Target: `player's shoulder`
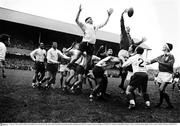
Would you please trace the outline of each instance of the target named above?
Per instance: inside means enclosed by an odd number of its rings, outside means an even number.
[[[134,60],[140,57],[138,56],[140,55],[135,54],[137,55],[130,56],[128,60]]]
[[[53,51],[53,48],[50,48],[50,50],[49,48],[47,52],[49,52]]]
[[[44,52],[46,53],[46,50],[44,48],[43,51]]]
[[[169,53],[169,56],[174,58],[174,55],[171,53]]]
[[[37,48],[32,51],[36,51],[34,52],[41,50],[38,48]]]
[[[4,43],[2,42],[0,42],[0,46],[2,47],[6,47]]]
[[[57,49],[57,52],[62,54],[61,50]]]

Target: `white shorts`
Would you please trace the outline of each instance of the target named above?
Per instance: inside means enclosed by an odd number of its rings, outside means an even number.
[[[165,72],[159,72],[157,77],[156,80],[158,83],[163,83],[168,82],[172,83],[173,78],[171,77],[173,77],[171,73]]]
[[[61,72],[68,71],[67,69],[67,65],[63,65],[61,64],[59,68],[60,73]]]

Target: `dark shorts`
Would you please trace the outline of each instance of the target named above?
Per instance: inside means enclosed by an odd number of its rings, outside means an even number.
[[[76,68],[78,64],[74,63],[72,63],[67,66],[70,70],[72,70],[76,71]]]
[[[44,62],[35,62],[34,67],[35,70],[39,72],[45,72],[45,66]]]
[[[125,67],[126,71],[133,72],[132,65],[127,66],[126,69]]]
[[[84,67],[80,65],[77,65],[76,70],[76,74],[82,74],[83,75],[85,71]]]
[[[0,60],[0,67],[4,67],[5,65],[5,61],[4,60]]]
[[[80,50],[82,52],[86,51],[87,55],[93,55],[94,49],[94,44],[91,44],[87,42],[81,42],[79,45],[79,49],[77,50]]]
[[[92,71],[95,78],[100,78],[104,77],[104,69],[102,67],[96,66],[92,69],[94,70]]]
[[[144,72],[138,72],[134,73],[134,74],[131,78],[129,85],[135,88],[141,86],[145,88],[147,88],[148,78],[148,74]]]
[[[58,70],[58,64],[47,63],[47,69],[46,67],[47,71],[48,71],[52,73],[56,73]]]

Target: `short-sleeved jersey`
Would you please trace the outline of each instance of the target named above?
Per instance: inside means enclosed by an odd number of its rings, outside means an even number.
[[[96,33],[98,29],[98,28],[93,25],[89,24],[83,24],[82,28],[84,32],[84,35],[82,41],[84,42],[88,42],[92,44],[95,44],[96,40]]]
[[[47,63],[57,63],[59,57],[65,58],[69,58],[67,56],[63,54],[60,50],[51,48],[47,51]]]
[[[3,60],[5,60],[6,53],[7,49],[4,43],[0,42],[0,61]]]
[[[44,62],[46,55],[46,50],[44,49],[39,48],[37,49],[36,49],[29,54],[33,56],[36,58],[36,61],[43,62]]]
[[[131,57],[124,63],[123,63],[122,67],[126,67],[130,65],[132,65],[133,71],[133,73],[140,72],[146,72],[147,73],[146,63],[146,59],[141,55],[137,54]]]

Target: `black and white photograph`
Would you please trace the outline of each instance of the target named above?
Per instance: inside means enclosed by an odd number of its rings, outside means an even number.
[[[0,0],[0,125],[101,125],[176,125],[180,123],[180,49],[180,0]]]

